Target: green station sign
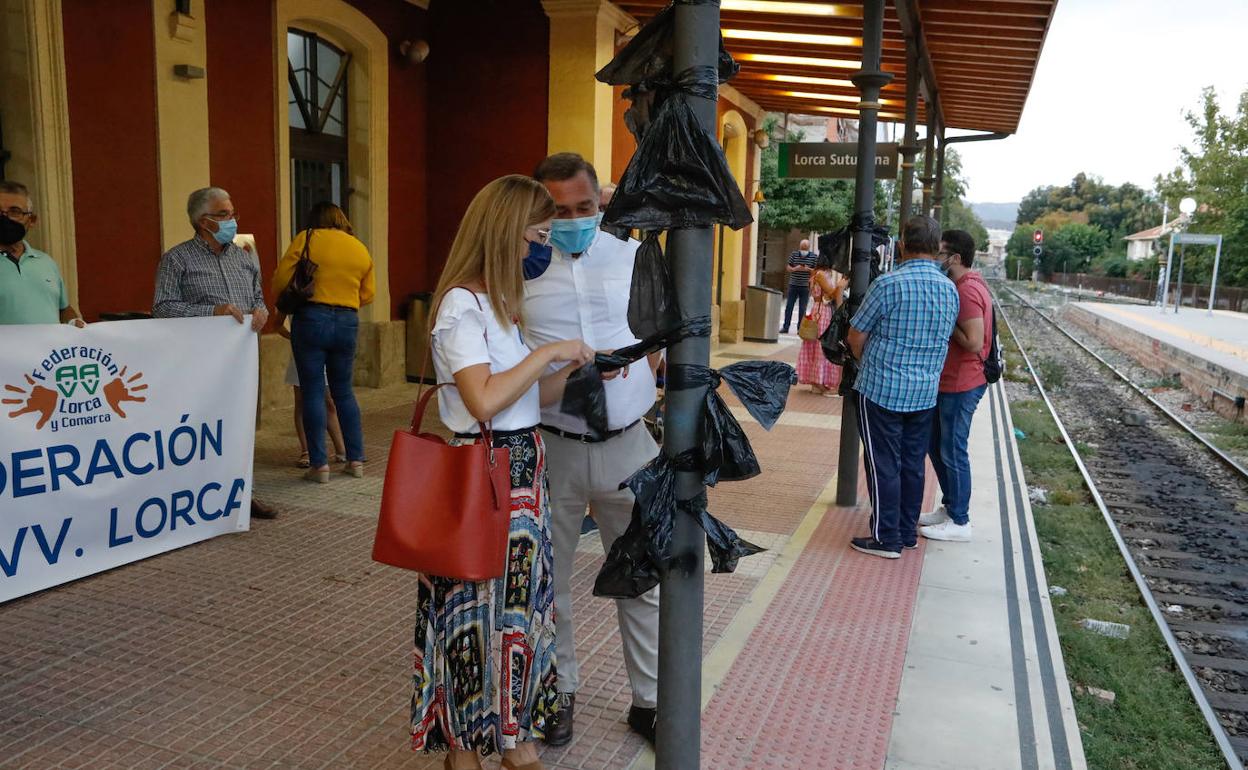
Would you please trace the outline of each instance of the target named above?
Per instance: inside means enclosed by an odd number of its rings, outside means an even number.
[[[778,177],[786,178],[855,179],[858,160],[858,143],[836,143],[830,142],[796,143],[790,142],[779,144]],[[877,143],[875,163],[876,179],[895,178],[898,165],[898,143]]]

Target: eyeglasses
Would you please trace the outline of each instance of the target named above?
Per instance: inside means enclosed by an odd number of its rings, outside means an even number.
[[[234,211],[235,212],[224,212],[208,213],[203,216],[218,222],[230,220],[232,219],[236,221],[240,219],[238,212]]]
[[[7,219],[15,220],[32,216],[34,212],[29,210],[25,210],[15,207],[11,207],[7,209],[0,210],[0,214],[3,214]]]
[[[525,231],[534,233],[538,236],[535,241],[541,245],[549,245],[551,234],[551,230],[540,229],[533,227],[529,227]]]

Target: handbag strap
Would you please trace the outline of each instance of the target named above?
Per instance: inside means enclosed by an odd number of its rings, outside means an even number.
[[[310,260],[310,241],[314,230],[313,226],[306,229],[305,237],[305,241],[303,245],[299,261]]]
[[[433,356],[433,338],[431,329],[428,334],[428,353],[422,360],[421,374],[418,383],[418,396],[415,404],[411,426],[411,432],[415,434],[419,433],[425,410],[434,393],[445,385],[449,384],[454,387],[453,383],[436,383],[424,393],[425,379],[428,365]],[[491,467],[494,463],[492,441],[492,433],[489,422],[479,422],[478,423],[482,437],[490,448],[489,459]],[[470,293],[477,305],[479,310],[485,311],[476,292],[463,285],[456,285],[448,288],[447,293],[456,288],[462,289]],[[488,345],[488,331],[483,329],[483,335]],[[433,312],[435,319],[437,310]]]

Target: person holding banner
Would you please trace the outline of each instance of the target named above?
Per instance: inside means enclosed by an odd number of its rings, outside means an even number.
[[[523,269],[533,260],[550,260],[550,226],[556,206],[544,186],[527,177],[512,174],[489,183],[470,203],[455,238],[433,300],[431,321],[432,353],[437,381],[448,386],[438,392],[441,418],[460,444],[481,441],[480,424],[489,423],[494,446],[509,449],[512,491],[506,568],[503,577],[482,582],[467,582],[420,574],[414,642],[414,693],[411,705],[412,749],[420,751],[448,751],[445,768],[481,768],[480,755],[502,752],[504,769],[541,770],[534,741],[543,737],[558,709],[551,539],[545,444],[537,428],[542,405],[559,402],[569,372],[594,358],[594,351],[579,340],[554,341],[530,350],[522,335]],[[551,364],[565,364],[552,372]]]
[[[0,324],[54,324],[62,321],[82,329],[85,324],[68,299],[62,277],[56,264],[49,255],[32,247],[25,239],[39,221],[27,186],[11,180],[0,180],[0,256],[8,258],[0,261]]]
[[[246,314],[251,314],[251,329],[258,333],[264,326],[269,316],[261,286],[259,265],[255,256],[235,244],[238,219],[229,192],[217,187],[207,187],[192,192],[188,198],[187,214],[194,231],[194,237],[172,248],[160,258],[152,313],[155,318],[167,318],[230,315],[240,323],[246,323]],[[252,498],[251,514],[254,518],[273,519],[277,512]]]

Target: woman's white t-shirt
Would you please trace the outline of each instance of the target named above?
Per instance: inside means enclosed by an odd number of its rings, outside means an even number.
[[[433,360],[437,382],[450,383],[438,392],[440,417],[446,426],[457,433],[479,433],[478,423],[470,414],[454,384],[454,374],[472,365],[489,364],[491,374],[497,374],[513,368],[526,358],[531,352],[521,338],[519,327],[513,324],[502,327],[494,313],[485,293],[474,293],[462,288],[453,288],[442,299],[433,330]],[[536,426],[540,418],[539,388],[536,383],[517,400],[494,416],[490,427],[497,431],[517,430]]]

